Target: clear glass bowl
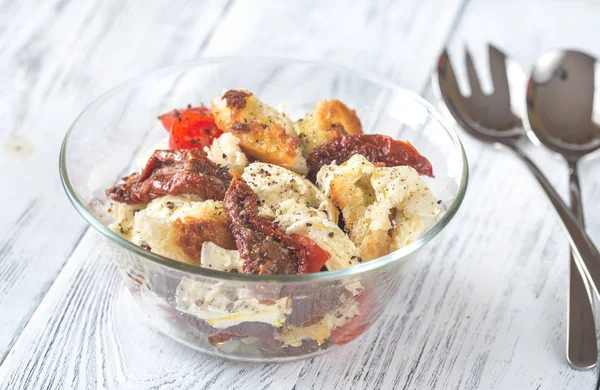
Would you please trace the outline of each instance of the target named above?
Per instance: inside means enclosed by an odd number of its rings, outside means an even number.
[[[275,362],[309,357],[333,349],[356,338],[377,320],[395,294],[406,270],[417,257],[419,248],[429,243],[448,223],[455,214],[465,194],[468,172],[466,157],[458,136],[431,105],[418,96],[376,76],[326,64],[273,58],[239,58],[229,57],[203,60],[162,69],[136,78],[113,89],[94,102],[78,116],[65,137],[60,156],[60,173],[68,197],[79,213],[107,239],[108,254],[115,259],[125,282],[142,311],[161,332],[187,345],[207,353],[230,359],[261,362]],[[166,137],[166,133],[157,119],[157,115],[188,104],[210,103],[212,98],[230,88],[243,88],[253,92],[262,100],[274,106],[284,103],[293,118],[299,118],[311,110],[318,100],[338,98],[357,111],[366,132],[385,134],[401,140],[409,140],[433,165],[435,178],[424,178],[436,197],[441,200],[442,211],[435,225],[423,236],[406,247],[375,260],[341,270],[302,275],[259,276],[221,272],[178,262],[147,251],[123,239],[107,227],[111,220],[104,190],[132,171],[136,157]],[[260,311],[260,316],[251,316],[252,309]]]

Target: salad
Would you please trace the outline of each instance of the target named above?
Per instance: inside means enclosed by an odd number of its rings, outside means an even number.
[[[138,158],[138,170],[107,190],[113,222],[110,227],[113,231],[144,249],[181,262],[225,272],[267,275],[291,275],[337,270],[373,260],[408,245],[427,231],[440,211],[439,203],[421,177],[433,175],[432,165],[411,144],[378,134],[365,134],[356,112],[337,99],[318,102],[311,113],[295,121],[283,110],[267,105],[250,92],[243,90],[229,90],[212,100],[211,105],[173,110],[158,117],[169,138]],[[361,333],[359,320],[368,306],[363,304],[369,290],[358,281],[352,286],[333,287],[330,295],[319,302],[305,302],[281,294],[267,297],[249,288],[240,289],[233,294],[223,294],[220,284],[206,284],[184,276],[170,298],[178,311],[189,316],[215,346],[233,339],[256,337],[280,348],[299,347],[307,341],[319,345],[329,342],[343,344]]]

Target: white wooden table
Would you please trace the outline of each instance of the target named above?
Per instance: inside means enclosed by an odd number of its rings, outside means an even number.
[[[138,314],[113,265],[103,254],[103,243],[75,212],[63,194],[57,171],[59,145],[68,126],[92,99],[114,85],[144,71],[198,57],[237,54],[273,55],[325,60],[379,73],[433,100],[429,76],[442,47],[447,44],[457,60],[462,56],[465,42],[471,48],[481,69],[486,65],[485,42],[493,42],[529,69],[535,57],[551,47],[578,47],[600,58],[600,2],[592,1],[443,0],[267,1],[255,0],[161,1],[0,0],[0,205],[0,388],[217,389],[423,389],[592,389],[597,387],[598,369],[580,373],[568,367],[564,356],[568,265],[568,245],[552,210],[533,179],[512,156],[474,141],[462,133],[470,161],[471,181],[466,199],[456,219],[414,265],[385,316],[357,342],[333,354],[281,365],[247,365],[210,358],[174,343],[138,322]],[[600,245],[600,159],[582,164],[583,195],[589,234]],[[528,150],[565,196],[567,184],[566,166],[543,150]]]

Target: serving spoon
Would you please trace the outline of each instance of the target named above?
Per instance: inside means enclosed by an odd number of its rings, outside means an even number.
[[[594,94],[594,68],[596,60],[587,54],[571,50],[547,52],[538,58],[533,67],[527,90],[527,114],[524,119],[524,124],[528,134],[534,143],[541,143],[565,158],[569,168],[569,182],[571,210],[580,223],[584,224],[578,172],[578,161],[584,156],[600,149],[600,127],[592,122]],[[582,369],[595,367],[598,355],[592,297],[586,279],[581,276],[573,255],[571,253],[567,345],[567,359],[573,367]]]
[[[507,73],[507,63],[511,69],[520,68],[517,64],[509,60],[500,50],[489,44],[489,56],[490,72],[493,84],[493,94],[486,94],[482,91],[470,53],[466,53],[467,74],[471,91],[469,97],[461,94],[453,68],[446,50],[440,56],[433,83],[451,115],[469,134],[482,141],[504,146],[513,152],[531,171],[552,203],[568,236],[572,252],[580,270],[586,275],[581,280],[588,279],[595,294],[600,298],[600,254],[584,230],[582,223],[574,216],[544,175],[519,146],[518,141],[524,134],[522,122],[513,112],[511,108],[510,90]],[[585,299],[577,300],[583,305],[590,300],[585,293]],[[584,284],[579,289],[587,291]]]

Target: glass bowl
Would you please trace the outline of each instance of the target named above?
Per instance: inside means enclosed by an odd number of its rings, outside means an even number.
[[[429,243],[453,218],[465,194],[468,172],[466,157],[458,136],[433,107],[417,95],[376,76],[328,64],[273,58],[250,58],[228,57],[202,60],[161,69],[136,78],[113,89],[88,106],[77,118],[65,136],[60,155],[60,174],[67,195],[78,212],[107,240],[108,254],[115,259],[124,281],[143,313],[159,331],[187,345],[209,354],[242,361],[274,362],[304,358],[337,348],[359,336],[379,318],[394,295],[408,267],[418,256],[419,248]],[[105,190],[134,169],[134,162],[138,156],[166,137],[166,133],[157,119],[157,115],[190,104],[209,103],[212,98],[233,87],[250,90],[263,101],[274,106],[284,103],[293,120],[302,117],[320,100],[337,98],[356,110],[366,132],[383,134],[409,141],[432,162],[435,178],[423,178],[441,203],[442,211],[433,227],[420,238],[403,248],[380,258],[349,268],[312,274],[267,276],[227,273],[178,262],[147,251],[125,240],[107,227],[112,222]]]

